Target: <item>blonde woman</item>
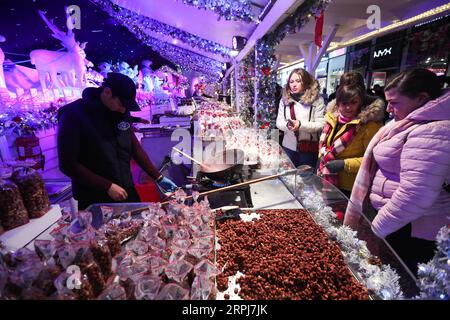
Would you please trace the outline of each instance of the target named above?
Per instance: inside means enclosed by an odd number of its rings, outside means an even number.
[[[320,94],[320,87],[317,81],[304,69],[299,68],[293,70],[289,76],[287,84],[283,91],[283,96],[280,102],[276,124],[277,128],[284,132],[284,136],[282,144],[286,153],[296,167],[305,164],[315,168],[317,162],[319,137],[325,123],[324,117],[325,109],[325,105],[323,99]]]

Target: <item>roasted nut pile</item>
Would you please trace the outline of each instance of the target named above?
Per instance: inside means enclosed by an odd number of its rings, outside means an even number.
[[[222,291],[227,287],[227,277],[234,275],[240,270],[245,276],[238,279],[241,288],[239,295],[244,299],[369,299],[367,289],[357,282],[348,269],[337,244],[329,241],[326,232],[313,221],[309,215],[303,210],[262,210],[256,212],[261,215],[261,219],[245,222],[238,220],[227,220],[219,224],[217,229],[221,249],[217,251],[217,262],[220,269],[225,266],[222,275],[218,276],[218,289]]]

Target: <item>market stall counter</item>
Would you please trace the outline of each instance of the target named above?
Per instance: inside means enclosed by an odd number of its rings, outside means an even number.
[[[415,280],[389,247],[370,237],[368,231],[361,240],[361,234],[341,225],[336,218],[336,211],[341,210],[347,199],[335,189],[323,189],[324,181],[311,173],[304,172],[252,185],[254,208],[229,207],[212,210],[208,201],[195,192],[191,201],[181,189],[167,205],[146,203],[132,204],[97,204],[77,213],[75,220],[64,214],[50,233],[52,239],[34,241],[34,251],[25,247],[12,253],[2,252],[0,266],[1,299],[284,299],[397,299],[413,297],[416,293]],[[67,268],[80,268],[79,287],[70,289],[64,285],[70,275]]]

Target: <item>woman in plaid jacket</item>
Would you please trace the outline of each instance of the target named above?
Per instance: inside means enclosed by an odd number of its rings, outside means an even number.
[[[364,86],[357,84],[350,85],[341,85],[337,92],[336,99],[330,102],[327,107],[327,111],[325,118],[326,123],[320,138],[319,149],[319,156],[320,162],[318,170],[318,175],[339,188],[349,197],[365,151],[371,139],[383,125],[384,113],[384,103],[382,100],[366,96]]]

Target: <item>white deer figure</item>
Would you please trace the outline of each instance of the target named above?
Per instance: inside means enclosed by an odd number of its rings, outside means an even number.
[[[4,52],[3,52],[1,48],[0,49],[0,89],[5,89],[6,87],[5,77],[4,76],[3,65],[5,58]],[[6,41],[5,37],[1,35],[0,36],[0,42],[2,42]]]
[[[87,62],[84,50],[87,42],[81,44],[75,40],[75,36],[73,32],[73,23],[68,23],[68,33],[61,32],[53,23],[53,20],[49,21],[45,16],[44,12],[40,11],[38,13],[53,33],[52,36],[61,41],[62,46],[68,51],[53,51],[41,49],[34,50],[30,52],[31,63],[35,65],[39,73],[42,89],[46,89],[46,75],[50,75],[52,86],[60,88],[58,73],[64,78],[69,79],[67,85],[82,87],[86,85],[86,66]],[[71,17],[66,14],[68,19]]]

